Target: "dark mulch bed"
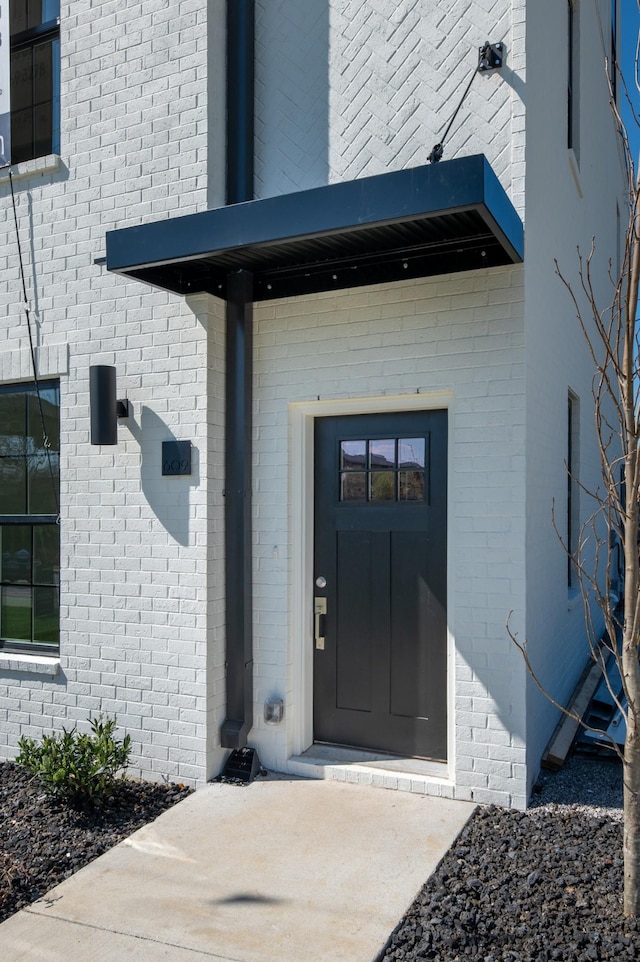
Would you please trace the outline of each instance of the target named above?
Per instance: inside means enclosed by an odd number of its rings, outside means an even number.
[[[484,962],[548,962],[552,960],[591,962],[640,959],[640,923],[622,921],[622,823],[604,815],[595,817],[575,809],[559,806],[521,813],[492,807],[478,810],[397,927],[380,959],[386,962],[477,960]]]
[[[0,763],[0,922],[42,896],[57,884],[191,793],[192,789],[182,785],[153,783],[129,780],[118,781],[112,794],[102,807],[80,810],[46,796],[39,782],[24,769],[10,762]]]

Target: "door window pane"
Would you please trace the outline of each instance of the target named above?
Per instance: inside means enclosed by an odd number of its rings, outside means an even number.
[[[344,472],[341,476],[341,501],[367,501],[367,476],[365,472],[352,472],[348,473]]]
[[[395,473],[391,472],[371,472],[370,477],[370,501],[394,501],[396,498],[395,483]]]
[[[400,469],[407,468],[425,468],[425,438],[415,438],[413,439],[400,439],[398,443],[398,465]]]
[[[345,441],[341,442],[340,451],[340,464],[341,470],[362,470],[366,468],[367,460],[367,443],[364,439],[354,441]]]
[[[420,501],[424,500],[424,472],[418,471],[413,471],[407,472],[401,471],[399,474],[399,500],[404,501]]]
[[[394,439],[387,439],[385,440],[376,440],[370,442],[370,465],[371,470],[394,470],[396,465],[396,443]]]

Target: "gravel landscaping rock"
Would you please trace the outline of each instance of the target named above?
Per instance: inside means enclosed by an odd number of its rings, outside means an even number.
[[[0,921],[44,895],[47,891],[191,793],[191,789],[182,785],[152,783],[129,780],[118,781],[113,793],[101,808],[79,810],[45,795],[39,782],[27,770],[9,762],[0,763]]]
[[[616,762],[572,757],[558,773],[544,773],[536,786],[530,809],[525,813],[491,807],[478,809],[392,934],[378,962],[479,960],[483,962],[550,962],[556,960],[603,962],[640,958],[640,924],[622,921],[622,816],[621,766]],[[186,787],[124,780],[101,810],[79,811],[48,797],[29,773],[12,763],[0,763],[0,921],[45,894],[49,889],[190,793]]]
[[[525,813],[491,807],[478,809],[394,931],[380,960],[384,962],[479,960],[486,962],[546,962],[553,959],[575,962],[602,962],[640,958],[640,926],[636,921],[624,922],[622,915],[622,798],[621,767],[618,762],[572,757],[558,773],[545,773],[537,784],[531,808]]]

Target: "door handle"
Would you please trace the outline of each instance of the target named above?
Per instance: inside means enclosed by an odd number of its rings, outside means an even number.
[[[326,597],[315,597],[314,602],[315,630],[315,647],[319,650],[324,650],[325,644],[326,621],[327,601]]]

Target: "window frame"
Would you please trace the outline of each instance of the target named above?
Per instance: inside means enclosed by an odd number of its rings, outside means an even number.
[[[42,22],[17,33],[12,32],[10,18],[10,54],[11,58],[10,77],[13,73],[13,59],[15,54],[28,50],[33,50],[44,43],[51,42],[53,47],[57,41],[57,58],[52,48],[51,105],[51,128],[50,149],[43,151],[37,150],[36,121],[32,115],[31,144],[30,156],[15,157],[15,146],[17,139],[14,135],[14,116],[17,112],[14,98],[11,96],[12,155],[11,164],[26,163],[44,156],[59,155],[60,150],[60,14],[53,19]],[[35,101],[32,78],[31,105],[33,115],[38,105]]]
[[[618,37],[618,0],[611,0],[611,29],[610,74],[611,87],[614,103],[617,103],[618,96],[617,83],[617,59]]]
[[[57,581],[54,575],[51,581],[38,580],[35,576],[34,561],[36,557],[36,528],[55,525],[59,526],[59,510],[55,513],[2,513],[2,499],[0,495],[0,550],[2,552],[3,530],[10,527],[22,526],[31,530],[30,539],[30,577],[27,581],[4,578],[4,565],[0,562],[0,652],[58,656],[60,646],[60,543],[58,538],[57,545],[57,554],[54,558],[53,569],[57,571]],[[2,599],[5,588],[11,585],[30,589],[30,616],[31,620],[30,639],[7,638],[3,636],[2,612]],[[50,642],[34,640],[35,629],[36,593],[37,588],[48,589],[57,589],[55,609],[57,613],[56,640]],[[30,396],[37,398],[39,391],[52,390],[56,391],[56,404],[58,415],[58,439],[60,420],[60,380],[52,379],[47,381],[13,383],[0,385],[0,395],[11,394],[21,395],[25,399]],[[56,508],[59,504],[60,482],[58,474],[55,496]],[[58,447],[52,451],[59,459],[60,446],[58,440]],[[22,457],[29,458],[26,452]]]
[[[568,31],[567,46],[567,148],[573,152],[577,161],[579,157],[580,121],[579,88],[580,60],[580,13],[579,0],[567,0],[568,7],[567,11],[568,15],[567,24]]]
[[[566,537],[567,559],[567,587],[570,593],[576,591],[579,585],[578,572],[576,563],[579,546],[580,522],[580,514],[579,497],[580,493],[579,474],[580,440],[580,403],[577,395],[569,389],[567,397],[567,458],[566,462],[567,482],[567,514]]]

